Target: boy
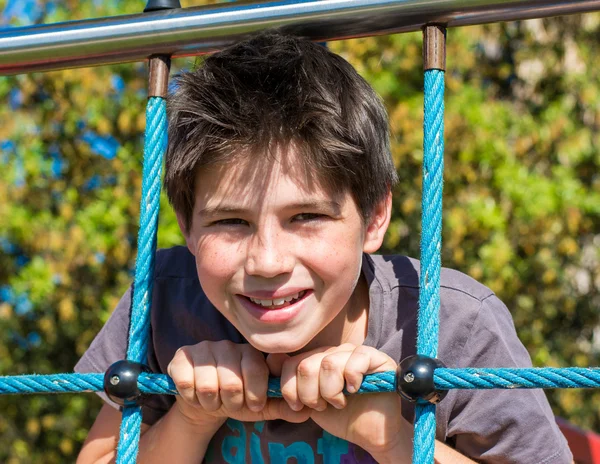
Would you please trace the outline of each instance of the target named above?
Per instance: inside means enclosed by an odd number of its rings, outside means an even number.
[[[153,396],[145,403],[139,462],[316,463],[410,463],[413,409],[395,394],[343,395],[344,384],[352,394],[367,373],[394,370],[401,359],[415,353],[415,328],[418,294],[418,262],[402,256],[370,256],[381,246],[391,215],[391,190],[397,179],[391,158],[386,113],[376,94],[346,61],[318,45],[269,31],[210,56],[199,70],[181,75],[169,103],[170,121],[165,187],[188,246],[159,251],[157,258],[148,362],[153,371],[171,374],[180,393],[177,397]],[[572,458],[542,391],[465,391],[453,390],[438,406],[436,457],[437,462],[568,463]],[[456,271],[442,271],[440,357],[449,367],[531,366],[529,357],[517,338],[509,312],[490,290]],[[129,291],[75,369],[81,372],[102,372],[113,362],[125,357],[130,299]],[[120,418],[118,410],[108,403],[100,411],[77,462],[108,462],[114,458]],[[268,374],[281,377],[283,399],[266,399]]]

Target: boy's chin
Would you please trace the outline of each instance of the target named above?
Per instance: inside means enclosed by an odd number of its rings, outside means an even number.
[[[310,340],[291,339],[291,337],[277,337],[260,335],[258,336],[254,335],[246,339],[250,344],[258,350],[266,354],[277,354],[281,353],[286,354],[290,354],[295,353],[301,350],[308,344]]]

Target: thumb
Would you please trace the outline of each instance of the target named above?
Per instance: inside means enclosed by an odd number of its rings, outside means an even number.
[[[289,355],[282,353],[272,353],[267,356],[266,361],[268,367],[271,375],[275,377],[280,377],[282,372],[282,368],[285,361],[289,359]]]
[[[299,411],[293,411],[285,400],[277,398],[267,399],[267,403],[261,412],[262,416],[262,420],[274,420],[281,419],[287,422],[296,423],[304,422],[309,419],[311,412],[310,408],[304,407]]]

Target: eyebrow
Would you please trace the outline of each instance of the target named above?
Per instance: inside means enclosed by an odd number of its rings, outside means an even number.
[[[305,210],[330,211],[337,215],[341,214],[341,204],[332,200],[320,200],[316,201],[312,201],[302,202],[285,205],[282,209],[286,210]],[[227,205],[219,205],[221,206],[209,207],[211,206],[199,210],[198,215],[208,217],[226,215],[244,215],[252,212],[248,209]]]

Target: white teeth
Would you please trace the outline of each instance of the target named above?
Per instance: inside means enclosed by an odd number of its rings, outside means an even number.
[[[258,304],[264,306],[271,306],[273,301],[274,300],[262,300],[253,298],[249,298],[250,300],[256,304]]]
[[[268,300],[259,299],[250,297],[249,298],[253,303],[258,304],[264,307],[277,306],[283,305],[286,302],[290,302],[299,298],[304,295],[305,291],[301,291],[296,294],[283,298]]]

